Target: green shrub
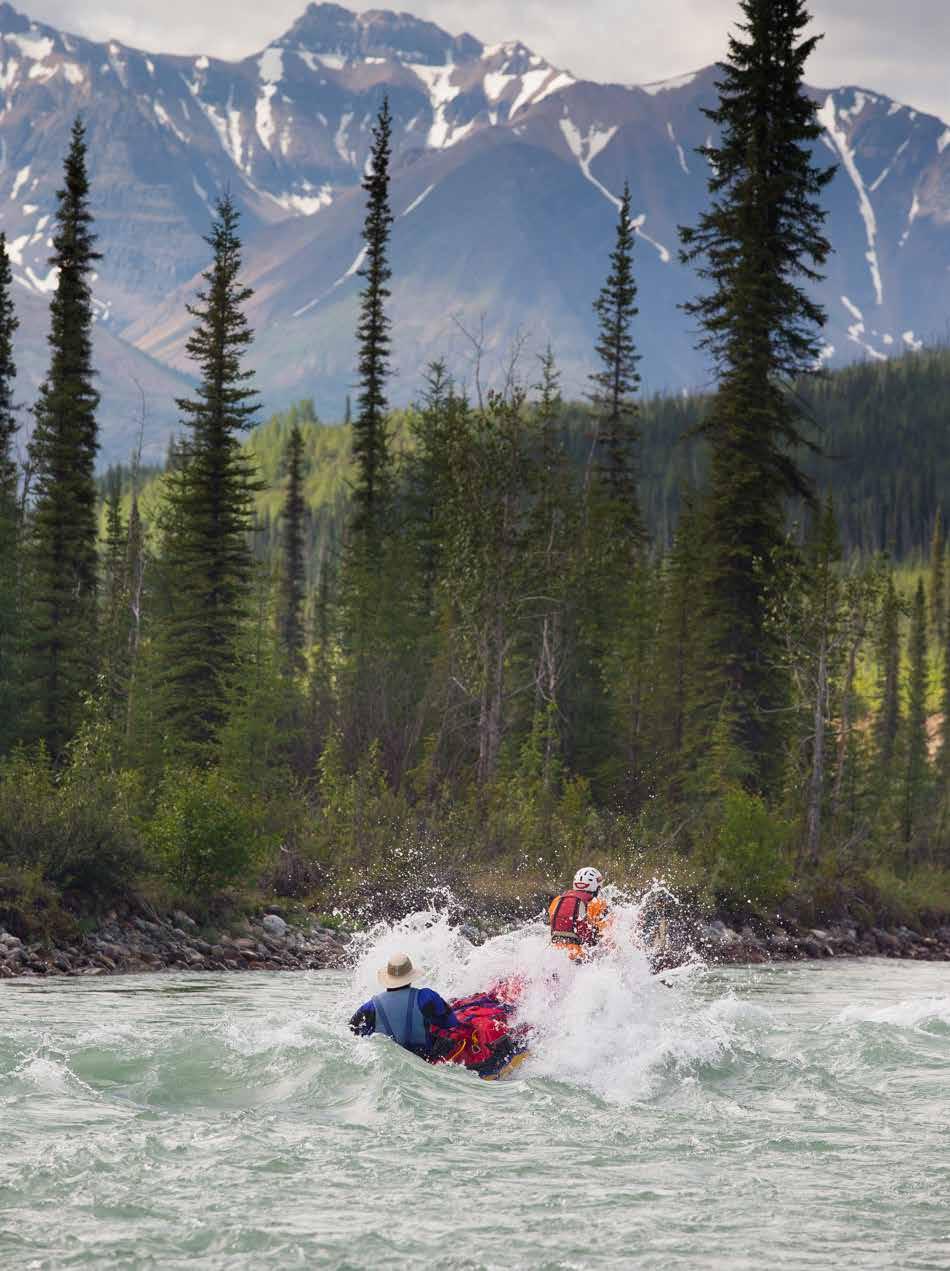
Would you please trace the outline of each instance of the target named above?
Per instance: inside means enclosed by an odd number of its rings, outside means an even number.
[[[238,883],[250,883],[276,845],[275,837],[268,832],[262,807],[217,769],[177,768],[166,772],[156,809],[146,828],[146,838],[159,864],[170,881],[186,895],[205,898],[217,890]]]
[[[922,865],[915,868],[906,876],[899,876],[890,865],[878,865],[869,871],[864,890],[867,894],[868,903],[876,909],[875,919],[888,925],[896,923],[929,926],[950,920],[950,870],[931,865]]]
[[[738,788],[726,790],[719,804],[718,824],[714,828],[707,855],[710,867],[709,887],[716,901],[734,910],[773,908],[788,893],[791,882],[791,867],[786,853],[792,826],[771,813],[763,800]]]
[[[115,772],[75,763],[58,772],[42,749],[31,755],[20,750],[0,763],[0,863],[19,869],[36,871],[39,878],[62,891],[74,891],[89,899],[107,899],[123,892],[144,864],[141,839],[136,823],[142,788],[135,773]]]

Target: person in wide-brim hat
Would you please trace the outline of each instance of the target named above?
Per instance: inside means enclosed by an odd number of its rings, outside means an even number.
[[[379,968],[376,973],[378,983],[388,989],[399,989],[410,985],[412,981],[421,978],[421,973],[413,964],[408,954],[400,952],[392,955],[386,966]]]
[[[458,1022],[451,1008],[438,993],[429,988],[415,989],[411,984],[423,975],[405,952],[392,953],[386,965],[377,970],[377,980],[385,990],[363,1004],[350,1020],[350,1029],[359,1036],[367,1036],[376,1033],[391,1037],[400,1045],[425,1059],[431,1054],[433,1041],[430,1025],[445,1029],[458,1027]]]

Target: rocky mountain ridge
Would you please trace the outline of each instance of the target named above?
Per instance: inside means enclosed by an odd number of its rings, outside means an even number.
[[[32,21],[0,3],[0,217],[29,314],[22,335],[25,398],[42,372],[43,306],[55,281],[48,264],[50,222],[71,120],[81,110],[88,126],[94,207],[104,259],[95,286],[102,336],[105,457],[122,457],[132,445],[131,384],[149,372],[147,443],[159,451],[175,419],[172,397],[186,385],[186,302],[208,257],[204,238],[215,193],[230,187],[242,210],[259,387],[268,408],[308,394],[328,417],[338,417],[353,376],[362,197],[359,187],[378,105],[387,93],[394,118],[393,237],[396,403],[412,399],[426,361],[444,352],[460,376],[470,375],[468,332],[485,330],[485,374],[521,339],[526,340],[524,378],[533,378],[532,354],[552,342],[569,396],[584,392],[593,336],[591,304],[604,274],[623,180],[631,181],[639,236],[641,368],[649,391],[710,382],[679,304],[695,293],[695,278],[677,261],[678,225],[694,222],[706,200],[706,164],[696,151],[710,136],[701,108],[714,102],[714,69],[643,87],[579,81],[519,43],[490,46],[404,14],[311,4],[291,29],[258,54],[238,62],[145,53],[117,43],[98,44]],[[827,198],[834,257],[819,293],[829,313],[825,361],[884,357],[944,332],[950,294],[950,131],[941,121],[862,88],[815,89],[824,130],[819,157],[839,165]]]

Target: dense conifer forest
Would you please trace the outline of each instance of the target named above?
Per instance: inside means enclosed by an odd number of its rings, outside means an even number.
[[[389,410],[391,292],[388,103],[381,101],[364,187],[366,204],[352,420],[321,424],[308,401],[261,422],[236,209],[225,195],[208,232],[209,266],[191,307],[195,393],[178,404],[182,428],[161,471],[130,463],[98,477],[90,277],[97,261],[81,121],[75,127],[57,214],[49,373],[28,423],[16,409],[10,261],[0,238],[0,918],[14,910],[41,924],[68,923],[127,894],[208,906],[263,890],[326,905],[366,888],[456,882],[508,894],[555,886],[585,858],[631,886],[661,876],[703,908],[765,921],[781,907],[818,921],[838,913],[922,923],[950,912],[950,562],[944,532],[950,513],[944,414],[950,355],[940,348],[830,374],[817,373],[823,316],[807,292],[829,256],[820,197],[830,174],[808,158],[819,127],[802,78],[812,46],[800,1],[741,0],[742,21],[721,71],[708,212],[682,235],[702,285],[692,312],[716,377],[707,396],[641,398],[638,362],[637,240],[625,190],[612,254],[590,289],[599,329],[585,402],[562,401],[555,348],[536,360],[514,352],[502,384],[457,383],[435,362],[409,411]]]

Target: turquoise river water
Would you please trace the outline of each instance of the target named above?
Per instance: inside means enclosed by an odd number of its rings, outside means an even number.
[[[574,971],[533,927],[474,948],[433,915],[416,915],[361,939],[351,970],[300,974],[191,975],[0,982],[0,1265],[4,1268],[450,1267],[455,1268],[950,1268],[950,966],[875,961],[726,969],[687,968],[656,980],[636,952]],[[372,969],[400,947],[425,964],[431,984],[450,995],[484,987],[501,973],[519,969],[530,976],[524,1011],[538,1026],[534,1056],[511,1081],[487,1084],[457,1068],[429,1067],[383,1039],[358,1040],[346,1030],[346,1017],[372,990]]]

